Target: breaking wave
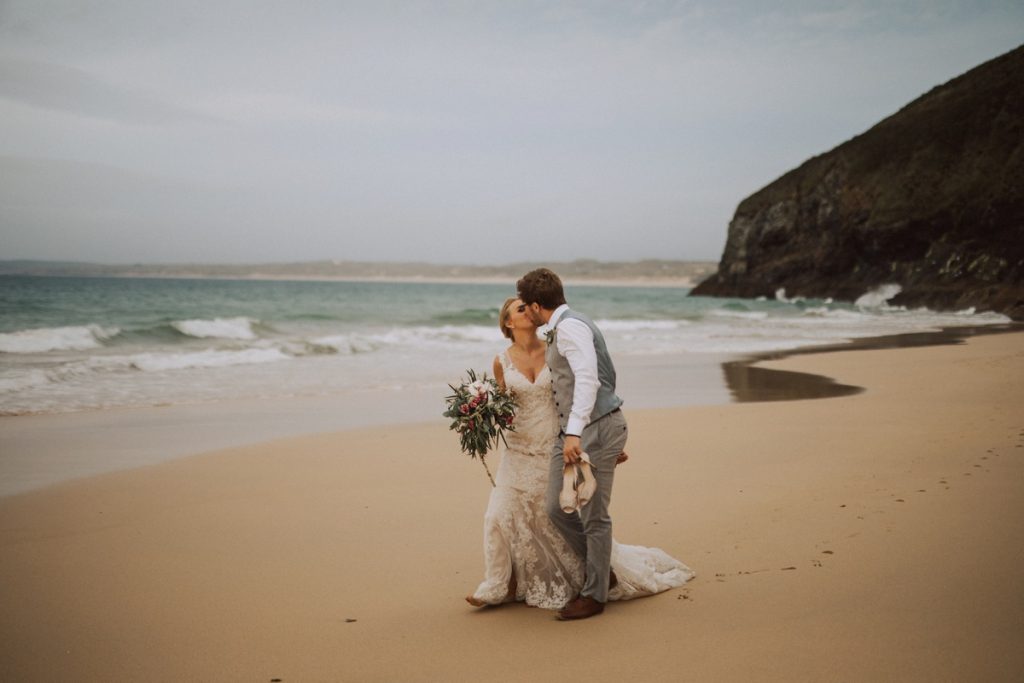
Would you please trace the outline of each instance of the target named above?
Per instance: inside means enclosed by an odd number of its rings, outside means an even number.
[[[883,284],[867,292],[859,297],[854,304],[858,309],[882,309],[887,307],[887,302],[897,295],[902,291],[902,287],[897,284]]]
[[[259,322],[246,317],[237,317],[233,318],[196,319],[171,322],[172,327],[184,335],[199,338],[212,338],[242,340],[252,340],[258,336],[253,329],[254,323]]]
[[[40,353],[64,350],[84,350],[102,347],[104,341],[109,340],[121,332],[117,327],[106,328],[93,324],[92,325],[29,329],[0,334],[0,353]]]

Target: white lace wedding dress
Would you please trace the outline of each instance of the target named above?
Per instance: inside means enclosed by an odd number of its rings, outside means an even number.
[[[582,558],[577,557],[548,518],[544,508],[550,455],[558,427],[549,371],[546,365],[532,384],[512,363],[505,351],[499,356],[507,388],[516,394],[518,406],[514,432],[506,433],[508,447],[503,453],[484,519],[485,577],[472,597],[489,604],[498,604],[510,599],[509,586],[513,571],[516,579],[515,599],[536,607],[559,609],[576,596],[584,582]],[[683,584],[695,575],[692,570],[660,549],[614,543],[610,561],[619,583],[609,594],[609,600],[624,600],[654,594]]]

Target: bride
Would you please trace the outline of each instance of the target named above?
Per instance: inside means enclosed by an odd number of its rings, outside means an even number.
[[[549,371],[545,363],[545,343],[537,337],[537,327],[525,313],[526,307],[518,298],[509,298],[499,313],[499,329],[513,343],[494,360],[493,374],[501,387],[515,394],[518,406],[514,431],[506,434],[508,446],[502,457],[484,518],[484,579],[473,594],[466,597],[467,602],[478,607],[522,600],[531,606],[558,610],[575,597],[584,583],[584,565],[546,515],[544,502],[552,447],[559,430]],[[657,593],[683,584],[695,575],[690,568],[658,549],[613,543],[611,561],[613,580],[608,600],[624,600]]]

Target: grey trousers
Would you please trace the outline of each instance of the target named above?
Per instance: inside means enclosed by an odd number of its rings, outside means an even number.
[[[560,433],[551,454],[549,480],[546,502],[548,515],[569,544],[584,561],[586,578],[581,593],[602,603],[607,602],[612,542],[612,522],[608,511],[614,477],[616,459],[625,447],[628,434],[626,421],[621,411],[615,411],[588,425],[581,436],[581,447],[589,456],[598,486],[597,491],[591,501],[578,512],[564,513],[559,506],[559,495],[562,489],[564,464],[563,451],[565,433]]]

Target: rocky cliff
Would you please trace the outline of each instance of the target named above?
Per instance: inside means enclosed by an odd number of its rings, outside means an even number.
[[[850,300],[881,284],[897,283],[902,290],[890,303],[944,309],[996,310],[1024,320],[1024,50],[1024,45],[930,91],[858,137],[808,161],[741,202],[732,220],[718,273],[694,288],[693,295],[757,297],[785,288],[787,295]]]

